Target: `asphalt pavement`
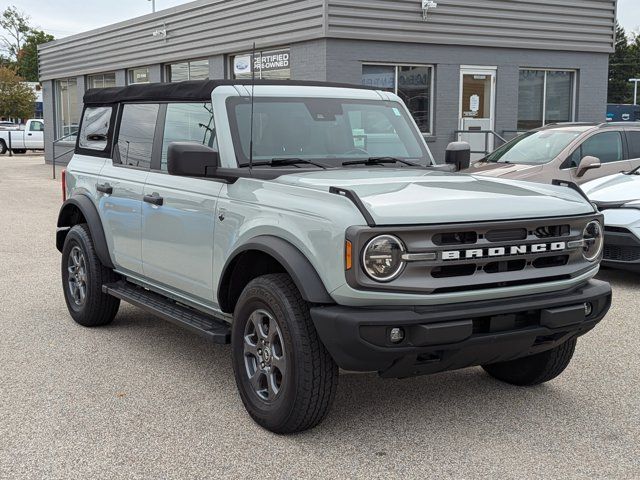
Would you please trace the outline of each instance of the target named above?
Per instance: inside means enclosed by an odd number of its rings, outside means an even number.
[[[45,166],[41,157],[0,157],[0,479],[117,478],[192,479],[215,478],[458,478],[587,478],[640,479],[640,276],[609,270],[599,275],[614,285],[614,305],[609,315],[595,330],[580,340],[573,362],[561,377],[543,386],[522,389],[497,382],[477,368],[406,380],[383,380],[374,375],[342,375],[336,400],[325,422],[312,431],[293,436],[276,436],[256,426],[244,411],[233,380],[229,346],[220,347],[125,304],[114,322],[106,328],[86,329],[74,323],[67,312],[60,283],[60,255],[55,248],[55,221],[61,201],[60,183],[51,179],[51,166]]]

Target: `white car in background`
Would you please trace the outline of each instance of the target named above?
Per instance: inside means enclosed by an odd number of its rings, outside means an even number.
[[[582,188],[591,201],[595,203],[604,215],[605,221],[605,236],[604,257],[601,265],[640,272],[640,167],[626,173],[621,173],[594,180],[583,185]]]

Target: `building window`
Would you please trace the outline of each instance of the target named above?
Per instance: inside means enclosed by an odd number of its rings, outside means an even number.
[[[256,52],[253,62],[251,53],[242,54],[232,57],[233,79],[251,79],[255,69],[255,79],[264,79],[287,80],[291,78],[290,61],[290,49],[284,49]]]
[[[55,110],[56,114],[56,129],[57,139],[77,133],[80,114],[80,108],[78,96],[77,78],[57,79],[55,83],[56,97],[56,106]]]
[[[422,133],[432,133],[432,104],[433,66],[381,65],[363,65],[362,84],[395,93],[404,101],[415,120]]]
[[[113,72],[111,73],[100,74],[94,75],[89,75],[87,78],[87,82],[88,88],[99,88],[116,87],[116,76]]]
[[[144,67],[140,68],[128,69],[128,84],[137,84],[150,83],[150,71],[149,67]]]
[[[166,65],[165,70],[165,80],[168,82],[178,82],[190,80],[204,80],[209,78],[209,60],[197,60]]]
[[[575,93],[575,71],[524,69],[520,70],[519,83],[518,122],[518,130],[530,130],[551,123],[570,122],[574,120]]]

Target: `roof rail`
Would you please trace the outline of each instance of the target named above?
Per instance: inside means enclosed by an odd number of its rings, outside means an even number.
[[[584,126],[591,126],[595,127],[598,126],[598,122],[559,122],[547,124],[542,127],[540,127],[536,130],[542,130],[560,127]]]
[[[636,127],[640,127],[640,121],[620,121],[616,122],[611,122],[601,123],[598,128],[615,127],[627,126]]]

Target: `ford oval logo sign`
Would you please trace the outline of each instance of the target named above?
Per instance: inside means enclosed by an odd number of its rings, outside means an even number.
[[[249,68],[249,63],[243,60],[238,60],[240,61],[237,61],[235,66],[237,71],[247,71]]]

